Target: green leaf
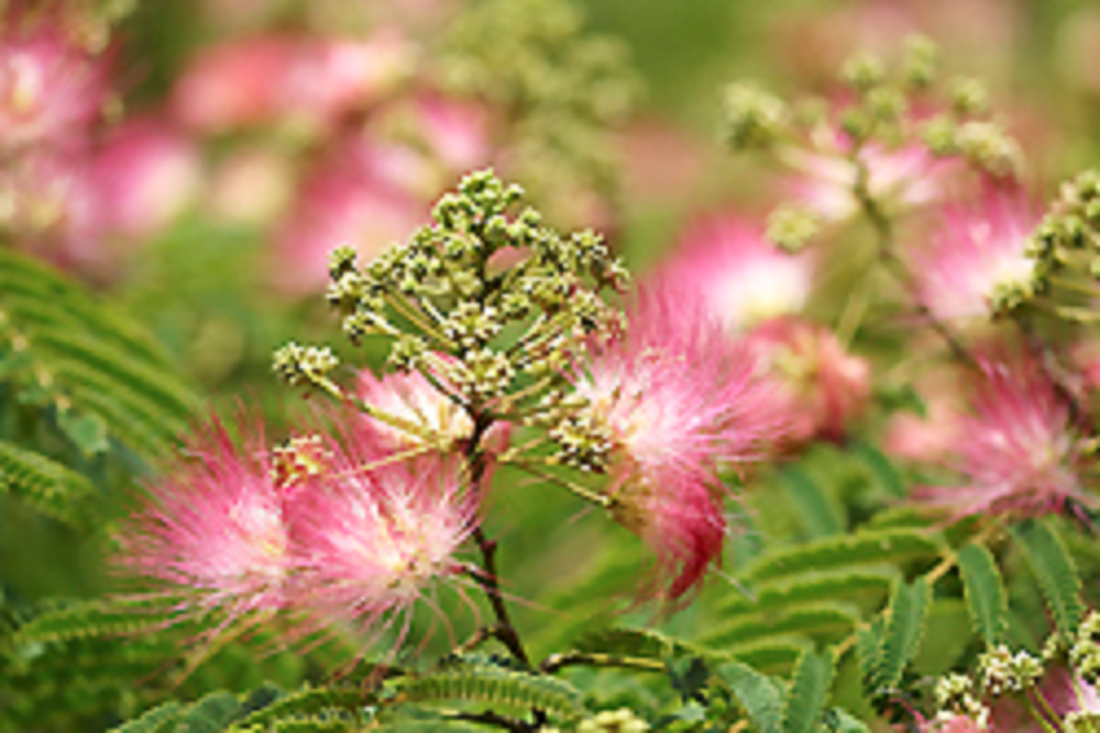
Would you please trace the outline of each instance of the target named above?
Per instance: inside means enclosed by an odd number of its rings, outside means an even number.
[[[177,730],[189,733],[221,733],[229,724],[240,709],[240,700],[234,695],[225,691],[218,691],[209,694],[190,706],[179,721]]]
[[[787,467],[782,474],[789,494],[810,537],[816,539],[838,535],[845,529],[835,509],[818,483],[808,473],[793,465]]]
[[[300,691],[282,698],[265,707],[250,714],[236,724],[243,729],[253,725],[268,726],[282,720],[345,713],[357,716],[361,714],[366,706],[375,702],[376,698],[357,687],[320,687]]]
[[[886,626],[886,619],[881,615],[877,615],[870,624],[857,630],[856,639],[856,647],[859,661],[860,675],[864,688],[872,696],[877,694],[876,687],[882,665],[883,649]]]
[[[905,498],[907,494],[905,483],[897,469],[889,458],[877,448],[866,443],[857,441],[851,447],[851,452],[861,458],[885,493],[893,498]]]
[[[1058,631],[1066,638],[1071,638],[1080,623],[1084,608],[1080,597],[1082,582],[1059,536],[1048,522],[1030,520],[1020,524],[1012,535],[1024,551],[1050,611],[1055,620]]]
[[[95,415],[81,413],[71,410],[64,410],[58,414],[58,424],[61,429],[73,442],[83,455],[89,456],[106,451],[109,447],[107,427],[103,420]]]
[[[0,492],[9,493],[51,517],[76,526],[84,526],[90,522],[92,502],[96,494],[95,489],[87,478],[43,456],[0,440]]]
[[[832,639],[852,632],[859,620],[859,613],[851,605],[832,602],[788,605],[752,615],[737,616],[729,622],[712,628],[697,641],[709,648],[719,648],[730,643],[738,643],[774,635],[801,634]]]
[[[177,722],[186,708],[181,703],[174,701],[169,701],[144,713],[139,717],[113,729],[113,733],[158,733],[175,730]]]
[[[400,702],[448,702],[465,701],[491,706],[505,706],[521,710],[539,709],[568,720],[579,719],[586,714],[581,694],[575,687],[560,679],[543,675],[535,675],[488,665],[464,665],[442,672],[400,679],[393,684]]]
[[[783,706],[780,687],[768,677],[760,674],[750,667],[742,663],[730,662],[716,668],[715,674],[730,690],[745,710],[758,733],[779,733],[782,719]]]
[[[965,546],[958,554],[958,563],[963,580],[967,605],[973,630],[980,635],[988,646],[993,646],[1001,642],[1007,621],[1008,606],[1001,575],[989,551],[983,546],[971,543]]]
[[[179,431],[186,429],[200,401],[180,377],[175,365],[132,320],[88,293],[81,285],[27,257],[0,247],[0,355],[4,363],[0,379],[13,385],[16,402],[55,409],[61,429],[81,451],[88,455],[106,450],[111,437],[147,457],[166,449]]]
[[[756,588],[756,599],[740,596],[726,603],[720,610],[725,616],[754,613],[767,609],[785,609],[796,605],[827,600],[871,601],[876,605],[890,593],[894,581],[899,575],[898,569],[888,566],[866,566],[844,570],[807,573],[762,583]]]
[[[864,723],[843,709],[838,708],[827,711],[823,717],[823,724],[822,729],[827,733],[871,733],[871,729]]]
[[[786,701],[783,713],[783,733],[811,733],[819,729],[818,722],[824,710],[835,669],[834,661],[831,654],[827,652],[821,655],[807,651],[800,659],[795,669],[793,684]]]
[[[890,604],[885,638],[883,643],[881,661],[878,671],[877,683],[882,687],[889,689],[895,688],[900,681],[905,668],[915,655],[918,649],[931,599],[931,590],[925,578],[919,578],[911,584],[899,583]]]
[[[937,536],[926,531],[902,528],[864,531],[839,537],[832,537],[791,548],[770,553],[748,569],[746,579],[759,581],[813,571],[817,572],[852,565],[860,565],[889,562],[898,563],[919,559],[938,557],[945,548]]]

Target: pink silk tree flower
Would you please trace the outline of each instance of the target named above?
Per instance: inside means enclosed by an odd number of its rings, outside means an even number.
[[[200,186],[201,170],[198,150],[191,140],[167,123],[150,118],[131,118],[112,130],[104,145],[97,151],[93,176],[99,194],[105,227],[110,233],[129,239],[148,237],[164,229],[180,214],[196,194]]]
[[[1073,713],[1100,713],[1100,698],[1095,687],[1076,676],[1064,666],[1060,665],[1048,669],[1032,694],[1042,697],[1046,704],[1037,706],[1036,710],[1043,716],[1041,722],[1035,718],[1035,713],[1013,696],[1002,696],[991,703],[990,731],[1012,731],[1016,733],[1045,733],[1051,730],[1075,730],[1062,726],[1067,716]]]
[[[380,99],[411,67],[413,60],[411,45],[398,33],[384,30],[359,43],[288,35],[260,35],[231,40],[205,49],[194,59],[173,90],[173,107],[180,121],[195,130],[216,133],[269,122],[301,122],[310,131],[327,128],[342,115]]]
[[[801,176],[790,183],[794,198],[827,221],[842,222],[858,214],[860,205],[854,191],[860,168],[848,158],[850,144],[844,136],[830,129],[824,129],[819,137],[825,142],[819,145],[820,153],[793,148],[784,148],[781,153],[783,160]],[[930,204],[942,195],[948,166],[922,147],[913,145],[891,150],[871,143],[860,150],[859,159],[867,171],[867,190],[890,211],[911,209]]]
[[[1030,292],[1035,264],[1026,254],[1029,238],[1039,221],[1019,191],[996,188],[989,186],[978,201],[967,204],[952,204],[944,208],[941,222],[929,247],[915,251],[911,258],[916,294],[919,302],[938,320],[989,318],[994,313],[999,299],[1015,291]]]
[[[260,612],[271,612],[286,607],[285,587],[289,571],[289,536],[283,510],[287,492],[278,484],[270,455],[264,444],[262,430],[253,429],[237,443],[217,420],[191,439],[184,455],[169,466],[161,479],[150,485],[138,511],[129,520],[119,538],[121,549],[118,561],[124,569],[154,584],[174,610],[185,616],[221,615],[223,626]]]
[[[642,292],[629,314],[629,324],[624,337],[595,350],[586,368],[576,379],[577,393],[588,401],[593,419],[606,434],[610,447],[611,515],[650,546],[657,555],[656,580],[669,586],[648,591],[675,602],[701,583],[710,565],[719,562],[727,525],[721,505],[725,492],[718,474],[720,466],[754,460],[777,429],[769,412],[770,397],[766,385],[757,379],[754,359],[729,339],[719,324],[691,294],[659,285]]]
[[[931,506],[944,508],[961,517],[980,513],[1031,516],[1068,511],[1075,504],[1093,504],[1093,499],[1082,487],[1081,477],[1093,462],[1084,436],[1075,428],[1069,407],[1041,366],[1028,357],[979,358],[980,371],[969,388],[971,412],[959,418],[958,434],[966,438],[957,442],[944,463],[965,477],[962,485],[919,488],[913,498]]]
[[[428,381],[420,372],[392,373],[377,378],[369,369],[362,369],[356,377],[356,396],[372,407],[407,424],[423,429],[441,442],[441,448],[471,437],[474,425],[467,412]],[[395,446],[412,447],[425,444],[425,438],[412,431],[388,424],[384,420],[367,418],[383,440]]]
[[[699,222],[688,230],[681,239],[678,251],[660,268],[655,277],[677,288],[697,289],[709,311],[732,333],[739,333],[768,318],[798,313],[804,306],[812,290],[813,263],[808,254],[791,254],[776,247],[737,216],[728,214]]]
[[[328,281],[328,258],[331,251],[341,245],[354,247],[366,261],[372,259],[392,244],[402,241],[415,231],[427,213],[429,206],[376,176],[356,154],[345,160],[337,157],[343,151],[337,150],[311,173],[303,183],[296,205],[278,236],[272,262],[274,281],[280,291],[295,296],[322,291]]]
[[[53,146],[82,145],[90,127],[100,114],[108,92],[108,64],[106,54],[95,55],[77,46],[66,33],[61,11],[21,11],[22,3],[14,3],[5,10],[0,10],[0,147],[12,149],[41,144]]]
[[[815,439],[840,440],[849,426],[864,410],[870,401],[870,367],[867,360],[848,353],[832,331],[822,326],[794,318],[776,318],[758,326],[745,337],[748,346],[756,356],[761,375],[773,384],[775,408],[784,415],[785,432],[783,441],[789,445],[800,445]]]
[[[294,493],[288,505],[295,570],[294,605],[308,615],[320,629],[336,620],[347,622],[377,636],[383,633],[422,597],[433,597],[437,580],[454,579],[470,569],[454,556],[477,525],[478,496],[468,488],[460,463],[434,454],[396,462],[392,450],[377,442],[374,435],[353,424],[344,431],[343,445],[331,444],[331,458],[323,480]],[[399,645],[408,629],[408,615],[397,636]]]

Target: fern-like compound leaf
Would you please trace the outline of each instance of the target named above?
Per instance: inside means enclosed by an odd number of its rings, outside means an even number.
[[[747,713],[754,729],[760,733],[780,733],[783,713],[782,689],[780,685],[768,677],[759,673],[749,666],[735,661],[719,666],[715,672],[718,679],[730,690]]]
[[[1031,520],[1021,524],[1014,533],[1015,540],[1023,549],[1059,631],[1066,638],[1070,638],[1080,623],[1084,609],[1081,599],[1082,581],[1061,539],[1049,522]]]
[[[430,703],[437,702],[473,702],[491,706],[502,705],[521,710],[538,709],[566,720],[575,720],[584,716],[586,712],[580,692],[567,682],[553,677],[534,675],[487,665],[461,667],[436,673],[402,679],[395,684],[398,702]]]
[[[972,627],[990,647],[1000,643],[1007,623],[1008,609],[1007,600],[1001,575],[991,554],[985,547],[972,543],[965,546],[958,554],[958,563],[964,584],[965,594]]]
[[[23,501],[37,510],[54,518],[75,526],[85,526],[90,522],[92,501],[95,496],[95,489],[87,478],[37,453],[27,450],[8,442],[0,441],[0,492],[7,493]]]
[[[890,689],[897,686],[905,668],[917,653],[931,601],[931,590],[925,578],[919,578],[910,584],[898,583],[889,606],[885,637],[883,641],[881,663],[878,669],[877,682],[883,688]]]
[[[830,653],[818,654],[809,651],[800,658],[795,670],[793,683],[784,706],[782,727],[783,733],[811,733],[820,729],[819,725],[826,703],[835,670],[835,663]]]
[[[925,531],[903,528],[868,530],[837,537],[831,537],[769,554],[748,569],[745,579],[758,581],[794,575],[799,573],[878,563],[900,563],[937,556],[945,549],[942,541],[935,535]]]

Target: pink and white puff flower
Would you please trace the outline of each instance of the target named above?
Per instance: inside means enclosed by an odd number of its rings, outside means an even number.
[[[747,345],[757,357],[759,373],[773,385],[775,409],[782,414],[785,427],[784,441],[790,445],[798,445],[815,439],[838,440],[844,436],[849,426],[866,408],[870,400],[870,367],[867,360],[848,353],[832,331],[822,326],[795,318],[778,318],[759,325],[745,337]]]
[[[356,381],[356,395],[360,400],[383,413],[424,431],[440,441],[441,448],[471,437],[474,425],[467,412],[433,385],[420,372],[392,373],[377,378],[368,368],[359,372]],[[383,440],[397,446],[412,446],[424,444],[424,437],[379,419],[368,418]]]
[[[339,245],[353,246],[366,261],[372,259],[394,243],[403,241],[417,229],[429,206],[376,177],[358,158],[338,159],[336,153],[311,173],[302,185],[300,195],[276,242],[273,265],[276,286],[288,295],[300,295],[322,291],[328,281],[327,265],[329,253]]]
[[[39,144],[59,145],[81,142],[104,105],[108,89],[108,66],[105,57],[93,55],[75,45],[65,32],[60,19],[48,13],[33,18],[20,16],[19,10],[0,11],[0,147],[15,148]]]
[[[740,333],[760,322],[774,317],[795,314],[802,310],[811,292],[814,272],[813,263],[808,253],[792,254],[778,248],[736,216],[727,215],[702,221],[688,230],[682,238],[678,251],[658,272],[657,278],[673,287],[698,290],[708,310],[732,333]]]
[[[593,415],[611,436],[611,515],[644,540],[657,554],[657,581],[668,581],[668,587],[648,591],[675,601],[701,583],[710,565],[719,561],[727,526],[721,504],[725,493],[718,475],[719,466],[755,460],[776,429],[768,409],[770,396],[765,385],[757,379],[754,360],[748,352],[732,344],[715,319],[687,293],[659,285],[643,292],[629,313],[629,326],[624,337],[596,350],[576,384],[577,393],[587,400]]]
[[[814,150],[786,148],[782,151],[783,160],[800,175],[791,185],[794,198],[827,221],[842,222],[857,214],[860,206],[854,192],[859,174],[859,166],[849,158],[848,143],[834,131],[829,131],[820,136],[834,138]],[[929,204],[941,197],[944,192],[946,165],[921,146],[913,145],[892,149],[869,143],[860,150],[859,160],[867,172],[867,191],[890,210],[908,210]]]
[[[97,152],[93,176],[100,196],[105,228],[111,233],[132,239],[150,236],[165,228],[182,212],[197,193],[202,173],[197,149],[190,139],[167,123],[148,118],[132,118],[112,130],[104,145]]]
[[[1092,462],[1086,442],[1073,425],[1070,409],[1043,368],[1029,357],[980,357],[981,371],[970,388],[970,413],[959,418],[958,433],[966,438],[957,442],[944,463],[965,477],[961,485],[920,488],[913,498],[928,505],[948,509],[958,517],[981,513],[1031,516],[1069,511],[1077,504],[1093,504],[1093,499],[1083,488],[1081,478]]]
[[[1038,217],[1031,212],[1026,200],[1019,192],[989,187],[979,200],[968,204],[954,204],[944,208],[941,220],[930,247],[915,252],[911,260],[918,301],[938,320],[989,318],[993,314],[997,296],[1005,289],[1030,288],[1035,262],[1027,256],[1028,240],[1038,223]]]
[[[286,606],[284,588],[289,576],[289,537],[284,510],[284,491],[277,483],[261,431],[255,430],[238,444],[220,423],[215,422],[190,441],[185,455],[174,463],[160,480],[150,485],[139,511],[130,519],[121,538],[120,566],[157,585],[172,603],[171,610],[198,616],[219,611],[227,623],[256,612],[271,612]]]
[[[436,581],[454,578],[468,571],[468,566],[457,559],[455,555],[477,524],[478,497],[468,489],[459,463],[434,454],[394,463],[390,450],[376,442],[371,433],[351,427],[342,446],[333,445],[325,480],[296,493],[288,504],[296,574],[294,589],[294,604],[322,626],[339,619],[379,634],[401,613],[409,610],[422,596],[431,594]],[[407,619],[397,643],[409,628]],[[389,623],[380,623],[383,616],[390,616]]]

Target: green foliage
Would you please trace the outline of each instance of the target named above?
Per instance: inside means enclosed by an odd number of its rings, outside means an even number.
[[[758,733],[779,733],[783,719],[783,711],[782,688],[770,678],[757,672],[753,668],[741,663],[733,662],[721,665],[716,671],[716,676],[735,696],[745,710]]]
[[[865,687],[874,695],[896,688],[906,667],[914,658],[918,650],[931,600],[931,589],[925,578],[919,578],[912,583],[897,583],[885,614],[875,617],[870,625],[859,630],[856,639],[861,671]]]
[[[827,538],[792,548],[770,553],[751,566],[745,575],[748,580],[767,580],[809,571],[819,571],[854,565],[866,565],[888,562],[897,563],[936,557],[943,551],[943,543],[932,533],[911,529],[866,530],[843,536]]]
[[[236,725],[243,730],[253,726],[287,725],[321,719],[330,719],[339,714],[357,716],[361,714],[365,707],[375,701],[375,697],[356,687],[343,687],[328,686],[305,689],[286,696],[242,718]]]
[[[980,635],[988,646],[993,646],[1001,642],[1007,622],[1008,609],[1006,596],[1001,576],[992,556],[985,547],[975,544],[968,544],[958,553],[958,563],[965,587],[965,593],[973,630]]]
[[[80,451],[88,455],[105,451],[112,439],[146,456],[162,451],[180,430],[185,428],[199,401],[177,375],[172,361],[130,319],[89,295],[83,288],[39,263],[8,250],[0,249],[0,382],[13,384],[17,402],[53,411],[59,427]]]
[[[1012,536],[1023,550],[1055,621],[1057,629],[1064,638],[1071,638],[1081,620],[1084,609],[1080,596],[1082,586],[1080,578],[1058,534],[1049,522],[1030,520],[1018,526]]]
[[[836,512],[822,488],[813,478],[796,466],[790,466],[783,473],[788,492],[798,510],[800,518],[810,537],[816,539],[840,534],[845,529]]]
[[[74,526],[83,527],[89,524],[91,509],[91,500],[95,498],[95,489],[86,477],[46,457],[4,441],[0,441],[0,492],[9,493],[45,514]]]
[[[543,675],[536,675],[489,665],[462,665],[440,672],[405,678],[394,683],[395,703],[416,703],[465,702],[527,710],[537,709],[565,720],[575,720],[584,716],[586,711],[579,691],[563,680]]]
[[[818,724],[824,710],[835,669],[835,664],[830,653],[819,655],[808,651],[800,659],[795,669],[794,680],[783,711],[783,733],[811,733],[819,729]]]
[[[709,648],[717,648],[730,643],[741,643],[770,635],[787,634],[800,634],[831,639],[853,631],[859,620],[859,612],[849,604],[825,601],[820,603],[810,603],[778,607],[756,613],[737,616],[728,622],[708,630],[698,640]]]
[[[931,588],[923,577],[910,584],[899,584],[891,600],[888,611],[888,618],[877,679],[880,685],[887,688],[895,687],[900,680],[905,667],[914,657],[918,649],[931,599]]]

